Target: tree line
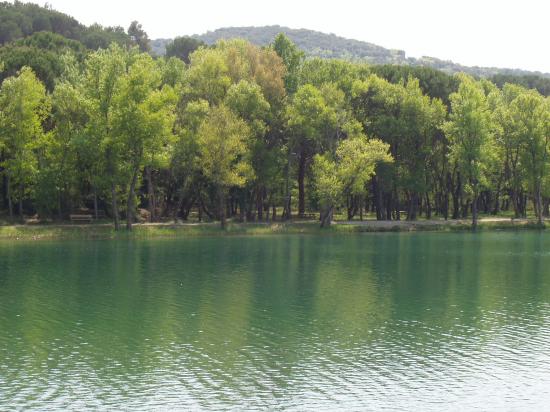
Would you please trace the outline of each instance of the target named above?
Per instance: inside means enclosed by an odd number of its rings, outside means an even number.
[[[137,22],[133,28],[133,47],[113,43],[108,47],[81,54],[67,46],[59,56],[59,70],[47,85],[26,65],[3,80],[0,92],[0,165],[3,211],[12,218],[35,214],[42,218],[64,219],[76,209],[87,208],[97,216],[107,213],[118,230],[124,218],[129,229],[136,220],[187,219],[193,210],[203,219],[251,221],[299,218],[319,212],[322,226],[330,225],[336,211],[351,219],[373,212],[379,220],[419,219],[437,216],[456,219],[471,216],[474,227],[480,212],[497,214],[505,210],[524,218],[531,206],[540,224],[549,213],[550,191],[547,168],[550,133],[550,100],[537,91],[509,83],[499,84],[462,74],[450,76],[432,69],[394,66],[369,66],[340,60],[308,59],[285,35],[278,35],[268,47],[257,47],[244,40],[221,41],[211,47],[183,40],[172,46],[172,57],[154,59],[147,52],[148,38]]]

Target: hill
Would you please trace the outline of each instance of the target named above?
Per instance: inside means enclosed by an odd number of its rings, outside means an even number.
[[[412,66],[425,66],[435,68],[448,73],[465,72],[482,77],[491,77],[497,75],[537,75],[550,78],[550,73],[531,72],[525,70],[488,67],[468,67],[453,62],[432,57],[413,58],[407,57],[405,51],[389,49],[370,43],[341,37],[334,34],[328,34],[316,31],[304,29],[293,29],[286,27],[275,25],[274,26],[252,27],[236,27],[222,28],[199,35],[191,36],[203,41],[208,44],[212,44],[221,39],[242,38],[261,46],[268,45],[276,35],[282,32],[286,35],[295,43],[310,57],[337,58],[356,61],[363,61],[373,64],[396,64]],[[166,45],[172,40],[168,39],[159,39],[152,42],[153,51],[159,55],[163,55]]]
[[[89,49],[106,48],[112,41],[121,44],[131,44],[131,39],[122,27],[104,27],[98,24],[87,26],[83,25],[74,18],[68,15],[53,9],[47,5],[43,7],[36,4],[16,1],[14,3],[6,2],[0,2],[0,46],[5,45],[41,32],[50,32],[81,43]]]

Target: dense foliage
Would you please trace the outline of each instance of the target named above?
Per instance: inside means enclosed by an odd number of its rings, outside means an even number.
[[[3,63],[3,69],[0,73],[0,81],[15,74],[25,66],[32,68],[36,75],[46,86],[49,91],[53,90],[55,80],[61,75],[68,54],[81,63],[90,51],[107,48],[114,43],[124,46],[138,45],[143,51],[147,51],[149,46],[147,36],[139,23],[133,21],[127,32],[121,27],[103,27],[97,24],[85,26],[69,16],[54,10],[48,6],[42,7],[35,4],[16,1],[14,3],[0,2],[0,59]]]
[[[13,3],[7,2],[0,2],[0,46],[31,35],[38,32],[51,32],[79,42],[91,49],[96,49],[100,47],[106,47],[113,42],[121,44],[130,44],[131,40],[122,27],[103,27],[97,24],[87,27],[81,24],[75,19],[63,13],[54,10],[48,6],[42,7],[32,3],[24,3],[17,0]]]
[[[307,58],[289,38],[280,33],[266,48],[241,40],[221,40],[211,47],[185,37],[171,44],[170,57],[154,58],[148,53],[151,44],[141,25],[134,21],[124,36],[130,41],[98,42],[91,49],[79,36],[93,29],[76,25],[64,34],[30,30],[10,37],[17,39],[0,48],[0,133],[1,213],[12,218],[36,215],[41,219],[64,219],[79,209],[112,218],[117,229],[124,218],[129,229],[136,220],[188,219],[192,211],[200,219],[219,219],[224,226],[227,217],[244,221],[302,218],[313,212],[320,212],[322,225],[329,225],[335,214],[343,214],[349,219],[372,212],[379,220],[431,218],[463,218],[471,215],[475,226],[479,213],[496,214],[506,211],[520,218],[532,210],[540,223],[549,213],[550,102],[543,82],[530,77],[499,77],[495,83],[462,74],[452,76],[431,68],[389,65],[374,66],[337,59]],[[38,11],[57,16],[52,10],[17,3],[1,5],[17,18],[38,18]]]

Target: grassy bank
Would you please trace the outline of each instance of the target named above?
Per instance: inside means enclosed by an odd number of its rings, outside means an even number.
[[[320,235],[343,234],[370,232],[448,231],[464,231],[471,230],[470,222],[466,221],[443,221],[437,220],[410,222],[403,221],[397,222],[391,221],[338,222],[328,228],[320,229],[318,221],[309,221],[282,223],[230,223],[223,232],[217,223],[183,224],[137,224],[130,233],[124,229],[118,232],[113,229],[112,225],[106,224],[74,225],[33,224],[21,225],[6,225],[0,226],[0,240],[25,240],[70,239],[78,240],[95,239],[111,239],[122,238],[143,239],[169,237],[230,236],[240,235],[246,236],[282,234],[311,234]],[[478,227],[478,231],[497,230],[539,229],[535,222],[530,220],[514,220],[500,218],[494,219],[481,220]]]

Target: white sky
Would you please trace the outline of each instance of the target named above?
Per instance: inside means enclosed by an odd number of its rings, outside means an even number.
[[[277,24],[294,28],[307,28],[374,43],[384,47],[406,50],[407,56],[419,57],[424,55],[447,59],[466,65],[507,67],[550,72],[550,0],[328,0],[182,0],[178,1],[160,0],[151,1],[127,0],[48,0],[54,8],[71,15],[87,25],[96,22],[105,25],[119,25],[127,28],[132,20],[138,20],[152,39],[202,33],[222,27],[233,26],[257,26]]]

